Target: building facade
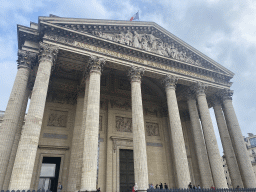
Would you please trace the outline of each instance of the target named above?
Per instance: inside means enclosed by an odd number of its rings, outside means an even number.
[[[0,165],[0,184],[2,189],[40,189],[48,187],[55,192],[59,181],[63,184],[63,191],[95,191],[98,186],[103,191],[130,191],[132,186],[137,183],[139,191],[146,191],[149,184],[167,183],[170,188],[186,188],[190,182],[208,189],[213,185],[218,188],[228,188],[208,107],[214,108],[222,142],[230,172],[232,183],[248,188],[256,188],[256,181],[249,158],[245,158],[246,151],[241,131],[232,103],[231,79],[234,74],[181,40],[155,23],[122,21],[77,19],[49,16],[51,17],[39,17],[39,24],[33,23],[28,27],[18,25],[18,71],[1,126],[0,145],[1,154]],[[29,97],[30,101],[24,127],[22,125]]]

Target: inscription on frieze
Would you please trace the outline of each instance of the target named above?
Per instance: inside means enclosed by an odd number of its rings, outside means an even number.
[[[128,118],[124,117],[116,116],[116,130],[119,132],[132,132],[132,118]]]
[[[190,71],[174,67],[160,63],[150,61],[146,60],[136,57],[124,54],[114,51],[100,47],[99,47],[85,43],[73,40],[73,39],[66,38],[56,35],[46,34],[45,33],[44,38],[54,41],[67,44],[81,48],[99,52],[100,53],[119,58],[139,63],[153,67],[169,71],[174,72],[185,75],[194,77],[211,81],[215,81],[213,78]],[[178,54],[181,55],[181,53]],[[196,65],[196,60],[195,63]]]
[[[51,110],[49,116],[47,126],[62,127],[66,127],[67,122],[68,112],[64,111],[59,111]]]
[[[157,123],[146,122],[146,128],[147,136],[159,136],[159,127]]]
[[[44,133],[43,136],[43,138],[47,138],[58,139],[62,139],[66,140],[68,137],[68,135],[60,134],[46,133]]]

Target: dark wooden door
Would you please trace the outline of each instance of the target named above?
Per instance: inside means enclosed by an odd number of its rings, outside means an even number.
[[[134,184],[134,167],[133,154],[133,150],[128,150],[120,149],[120,192],[131,192]]]

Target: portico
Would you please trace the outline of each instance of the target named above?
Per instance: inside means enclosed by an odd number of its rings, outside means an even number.
[[[5,155],[0,156],[0,187],[5,190],[38,189],[42,161],[43,157],[61,157],[58,180],[62,183],[64,191],[95,191],[98,186],[103,191],[122,191],[120,183],[137,183],[139,191],[146,191],[150,184],[166,183],[172,188],[186,188],[189,182],[207,188],[213,185],[218,188],[227,188],[225,176],[208,106],[214,106],[221,137],[229,138],[227,142],[222,142],[228,165],[232,167],[231,181],[247,188],[256,188],[256,180],[245,151],[240,129],[231,100],[230,79],[235,75],[230,71],[185,43],[155,23],[149,22],[139,22],[92,20],[55,17],[39,17],[39,24],[31,23],[30,27],[18,26],[19,48],[19,64],[16,78],[1,128],[0,153]],[[133,154],[134,170],[125,176],[120,173],[124,170],[119,163],[125,159],[121,154]],[[24,126],[20,123],[24,118],[25,105],[30,94],[30,103]],[[133,150],[126,153],[120,150]]]

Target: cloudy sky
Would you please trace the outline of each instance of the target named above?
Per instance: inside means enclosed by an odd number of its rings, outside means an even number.
[[[52,14],[63,17],[123,20],[127,20],[139,10],[140,18],[141,21],[151,21],[155,22],[200,51],[235,73],[235,77],[231,81],[235,83],[231,87],[234,91],[233,102],[240,125],[244,136],[248,133],[252,133],[256,134],[256,104],[255,100],[256,88],[256,81],[255,77],[256,71],[256,1],[250,0],[186,0],[126,0],[124,1],[118,0],[32,0],[1,0],[0,10],[0,110],[5,110],[15,77],[17,70],[17,23],[29,27],[30,21],[38,23],[38,16],[48,16]],[[212,118],[215,126],[215,131],[218,136],[214,114],[211,109]]]

